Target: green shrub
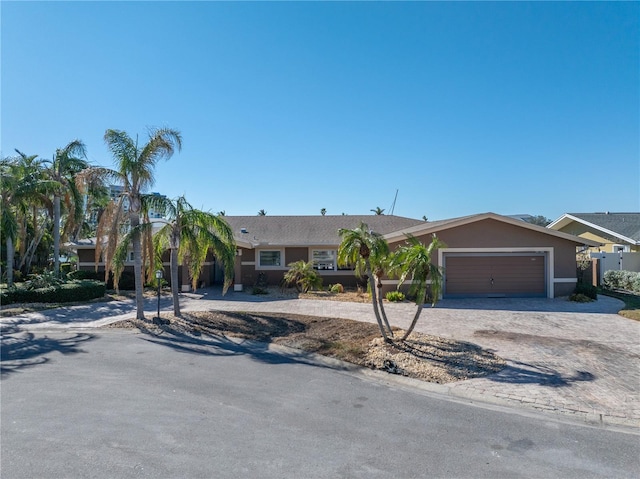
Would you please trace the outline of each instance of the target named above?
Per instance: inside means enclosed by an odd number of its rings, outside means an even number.
[[[580,303],[584,303],[593,301],[594,300],[590,297],[580,293],[573,293],[569,298],[570,301],[578,302]]]
[[[63,275],[67,275],[72,272],[75,265],[74,263],[67,262],[65,263],[61,263],[60,266],[60,270]]]
[[[24,282],[24,287],[29,290],[41,289],[46,288],[52,286],[57,286],[63,284],[63,280],[55,276],[54,271],[44,271],[43,273],[30,275],[28,280]]]
[[[85,279],[100,280],[104,280],[104,272],[97,272],[93,270],[76,270],[71,272],[67,275],[68,279],[73,280],[81,280]]]
[[[70,273],[67,277],[75,280],[90,279],[100,281],[104,281],[104,271],[86,270],[77,270]],[[118,289],[125,291],[135,291],[135,284],[134,273],[128,270],[124,270],[121,275],[119,281]],[[114,290],[113,277],[112,273],[109,273],[108,280],[106,284],[106,289],[110,290]]]
[[[337,294],[344,293],[344,288],[342,284],[338,283],[337,283],[330,286],[330,292],[333,293]]]
[[[313,267],[312,263],[301,260],[288,264],[289,269],[284,276],[284,282],[285,286],[295,285],[297,291],[306,293],[310,290],[322,289],[322,285],[323,279]]]
[[[609,270],[604,273],[604,280],[603,285],[608,289],[621,289],[623,290],[640,292],[640,288],[638,288],[640,277],[640,273],[622,270]]]
[[[252,290],[252,294],[255,295],[264,295],[269,294],[269,290],[260,286],[254,286]]]
[[[15,303],[61,303],[79,301],[84,301],[105,296],[106,287],[103,282],[88,280],[82,280],[80,281],[73,281],[61,284],[47,286],[39,288],[31,289],[24,287],[15,287],[4,290],[0,293],[0,301],[3,305]]]
[[[405,294],[399,291],[390,291],[386,293],[386,299],[391,302],[401,302],[405,300]]]
[[[574,291],[574,295],[583,295],[593,300],[597,300],[597,288],[591,284],[578,282]]]

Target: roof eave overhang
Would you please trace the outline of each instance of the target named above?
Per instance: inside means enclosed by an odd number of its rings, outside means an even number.
[[[614,231],[607,229],[595,224],[569,214],[565,214],[557,220],[548,225],[546,229],[552,229],[554,230],[565,227],[573,221],[577,222],[619,239],[627,243],[634,245],[640,245],[640,241],[638,241],[620,234]],[[598,243],[599,246],[602,243]]]
[[[420,225],[384,235],[385,239],[390,242],[398,241],[406,238],[408,233],[414,236],[428,234],[435,234],[441,231],[488,219],[491,219],[552,236],[558,237],[575,243],[576,244],[596,247],[601,245],[601,243],[572,235],[540,226],[527,223],[521,220],[515,219],[489,212],[467,217],[437,225]]]

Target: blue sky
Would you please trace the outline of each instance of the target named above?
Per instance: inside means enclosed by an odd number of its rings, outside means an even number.
[[[565,212],[640,211],[640,2],[18,2],[1,2],[1,154],[6,157],[19,150],[49,159],[57,148],[78,137],[86,143],[90,161],[97,165],[114,166],[102,139],[106,128],[120,129],[144,139],[148,127],[167,126],[182,131],[183,152],[158,165],[154,190],[173,197],[184,194],[195,207],[229,215],[254,215],[262,208],[270,215],[317,214],[325,207],[328,214],[368,214],[377,206],[389,213],[397,190],[396,215],[434,220],[490,211],[502,214],[539,214],[554,219]]]

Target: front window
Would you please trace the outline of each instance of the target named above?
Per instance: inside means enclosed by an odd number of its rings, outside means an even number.
[[[259,267],[278,267],[282,266],[282,252],[278,250],[265,250],[259,252]]]
[[[312,250],[312,258],[313,268],[316,270],[336,270],[336,250]]]

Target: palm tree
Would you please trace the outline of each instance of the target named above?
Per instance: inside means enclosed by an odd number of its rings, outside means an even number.
[[[301,260],[288,264],[289,269],[284,276],[284,280],[286,285],[294,284],[297,291],[306,293],[311,289],[318,289],[322,287],[323,280],[316,270],[313,269],[313,263]]]
[[[374,212],[375,215],[383,215],[383,212],[386,210],[379,208],[381,207],[377,207],[374,209],[369,210],[373,212]]]
[[[61,199],[64,197],[66,207],[69,212],[64,231],[67,234],[81,222],[83,213],[83,199],[75,183],[74,177],[89,166],[86,160],[86,148],[83,142],[76,139],[67,144],[64,148],[57,149],[49,170],[49,174],[52,180],[58,183],[58,187],[53,191],[53,211],[54,263],[54,275],[58,278],[60,269],[60,247]]]
[[[391,261],[392,270],[400,272],[400,285],[408,279],[412,280],[409,294],[414,295],[417,309],[411,324],[401,339],[403,341],[410,335],[414,328],[430,293],[432,306],[436,305],[442,286],[442,270],[431,262],[431,256],[437,249],[447,246],[438,239],[434,233],[431,243],[427,246],[411,235],[407,235],[406,244],[398,248]]]
[[[15,243],[18,233],[18,225],[15,212],[15,201],[19,186],[19,179],[17,175],[15,164],[10,158],[3,158],[0,164],[0,198],[1,202],[0,221],[1,232],[6,244],[6,253],[7,257],[6,266],[7,286],[12,287],[14,282],[13,276],[15,249]]]
[[[14,204],[18,229],[18,235],[16,245],[18,249],[19,264],[16,269],[21,270],[27,275],[30,271],[33,258],[40,243],[48,230],[49,222],[48,218],[51,212],[51,202],[49,198],[50,191],[55,182],[47,181],[45,177],[45,162],[36,155],[28,155],[16,149],[17,156],[13,160],[15,167],[14,171],[18,179],[19,194],[13,197],[17,200]]]
[[[139,227],[142,204],[141,196],[144,190],[154,185],[154,167],[159,160],[168,159],[173,155],[176,149],[180,150],[182,143],[181,134],[176,130],[166,128],[150,129],[148,142],[141,146],[124,131],[110,129],[105,132],[104,139],[115,160],[116,170],[93,167],[87,169],[79,175],[81,180],[91,181],[97,177],[104,181],[109,180],[123,185],[123,192],[117,202],[111,202],[103,213],[97,228],[96,264],[104,249],[106,276],[112,268],[112,263],[119,240],[121,226],[126,223],[132,229],[131,243],[133,250],[134,272],[137,318],[144,320],[142,241]],[[113,269],[115,285],[121,271]],[[108,233],[106,246],[102,244],[101,239],[104,233]],[[151,267],[147,272],[151,275]]]
[[[321,208],[320,212],[322,216],[325,216],[327,211],[326,208]]]
[[[184,196],[171,200],[163,196],[153,195],[142,195],[142,208],[144,212],[150,208],[163,214],[163,219],[158,221],[163,224],[155,234],[153,240],[157,267],[162,270],[162,255],[165,250],[170,249],[170,272],[174,311],[174,315],[180,316],[178,285],[178,265],[182,264],[188,271],[192,279],[192,287],[196,289],[198,279],[208,252],[210,249],[224,268],[223,296],[233,280],[236,247],[232,230],[221,216],[195,209],[189,204]],[[139,226],[150,230],[152,224],[148,223]],[[123,242],[119,248],[124,252],[128,251]]]
[[[43,175],[43,162],[34,155],[27,155],[17,150],[18,156],[2,159],[2,232],[7,248],[7,280],[9,284],[13,284],[13,272],[15,268],[15,256],[17,247],[20,259],[18,269],[26,268],[25,272],[29,272],[31,261],[40,242],[45,235],[48,222],[43,213],[43,206],[48,210],[50,205],[47,196],[55,182],[49,181]]]
[[[258,216],[266,216],[267,213],[266,212],[264,209],[262,209],[258,211]]]
[[[361,223],[358,227],[352,230],[343,228],[339,229],[338,232],[342,239],[338,251],[338,264],[343,266],[350,265],[355,265],[355,274],[360,277],[366,274],[370,287],[373,307],[375,316],[380,330],[385,341],[389,341],[379,309],[377,298],[377,288],[374,279],[374,275],[372,271],[372,259],[375,264],[388,255],[389,251],[389,247],[386,241],[381,235],[370,230],[365,223]]]

